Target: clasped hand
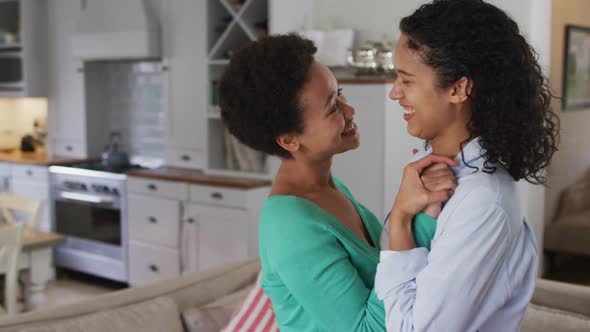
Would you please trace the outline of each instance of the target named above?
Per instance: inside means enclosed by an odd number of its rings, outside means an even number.
[[[392,209],[392,213],[401,216],[405,216],[399,220],[407,220],[421,211],[437,218],[441,211],[441,204],[450,198],[457,185],[456,179],[450,168],[459,165],[455,161],[447,157],[431,154],[423,158],[407,165],[404,170],[401,184]]]

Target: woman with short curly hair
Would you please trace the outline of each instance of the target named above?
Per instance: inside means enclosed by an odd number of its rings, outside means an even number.
[[[231,133],[244,143],[255,149],[282,157],[281,165],[274,179],[271,192],[261,209],[259,228],[259,248],[262,270],[261,286],[272,302],[280,331],[385,331],[385,311],[374,290],[374,278],[381,248],[379,240],[383,227],[373,213],[357,201],[342,181],[332,176],[331,167],[334,155],[355,149],[360,145],[359,130],[354,120],[356,110],[345,100],[334,76],[327,67],[314,60],[316,49],[312,42],[295,35],[271,36],[248,45],[234,55],[220,82],[220,103],[222,119]],[[429,247],[437,222],[425,213],[417,213],[414,223],[412,239],[418,246]],[[448,190],[455,185],[451,171],[435,174],[429,202],[442,201],[448,197]],[[448,158],[430,156],[425,160],[426,164],[439,161],[455,164]]]
[[[402,34],[395,51],[395,64],[398,76],[389,96],[403,107],[408,133],[428,142],[429,149],[418,157],[433,153],[454,158],[460,165],[452,168],[458,180],[457,188],[440,213],[430,251],[415,246],[410,225],[412,216],[423,208],[424,190],[410,184],[420,182],[419,168],[412,164],[405,169],[401,187],[391,212],[388,226],[391,251],[383,251],[376,275],[376,290],[386,309],[387,331],[518,331],[527,305],[533,293],[537,274],[537,252],[534,236],[520,209],[516,181],[525,180],[536,185],[545,183],[543,172],[557,149],[558,135],[558,120],[549,105],[551,96],[534,51],[521,34],[517,25],[505,12],[481,0],[434,0],[401,20],[400,27]]]

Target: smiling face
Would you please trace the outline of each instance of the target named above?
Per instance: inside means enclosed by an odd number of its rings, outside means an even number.
[[[439,87],[436,73],[433,68],[423,63],[418,51],[408,48],[408,38],[407,34],[402,34],[395,50],[395,67],[398,75],[389,96],[393,100],[398,101],[404,110],[403,118],[408,122],[407,131],[412,136],[431,141],[446,136],[446,132],[455,126],[458,119],[452,97],[452,88],[444,89]]]
[[[353,119],[355,112],[354,108],[346,102],[345,98],[340,94],[335,77],[327,67],[316,61],[312,65],[308,74],[308,80],[300,92],[299,100],[303,110],[303,132],[295,135],[298,146],[297,151],[291,151],[296,158],[298,154],[303,154],[308,158],[315,160],[321,160],[329,158],[336,154],[357,148],[360,144],[359,133]]]

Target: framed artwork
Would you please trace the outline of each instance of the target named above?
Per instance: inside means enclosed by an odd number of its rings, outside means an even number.
[[[577,109],[590,108],[590,27],[585,27],[570,25],[566,25],[565,30],[564,64],[563,69],[563,95],[562,106],[564,111]]]

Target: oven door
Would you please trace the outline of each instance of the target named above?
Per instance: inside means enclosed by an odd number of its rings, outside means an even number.
[[[54,231],[66,236],[66,243],[56,249],[56,263],[61,266],[116,280],[126,281],[127,273],[126,269],[125,230],[125,219],[120,204],[120,199],[115,196],[105,196],[67,191],[56,191],[53,195]]]

